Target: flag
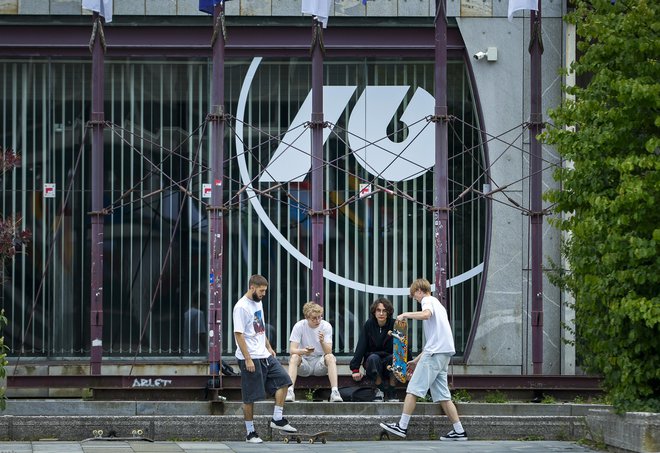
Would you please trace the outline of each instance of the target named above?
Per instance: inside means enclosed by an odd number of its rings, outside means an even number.
[[[302,0],[302,14],[310,14],[316,16],[317,20],[323,24],[323,28],[327,27],[331,6],[333,0]]]
[[[205,12],[209,14],[213,14],[214,8],[217,4],[221,3],[224,0],[199,0],[199,10]]]
[[[113,0],[82,0],[82,7],[91,11],[98,12],[100,16],[104,17],[106,23],[110,23],[112,21],[113,9]]]
[[[508,7],[508,19],[511,23],[513,15],[516,11],[528,9],[526,10],[534,10],[538,11],[538,0],[509,0]]]

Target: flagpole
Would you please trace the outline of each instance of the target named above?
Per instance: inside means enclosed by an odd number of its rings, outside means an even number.
[[[537,138],[543,127],[542,100],[542,83],[541,75],[543,46],[542,42],[541,13],[541,0],[538,0],[538,11],[530,11],[530,119],[529,125],[530,141],[530,206],[531,264],[532,308],[531,315],[532,337],[532,352],[533,374],[543,374],[543,276],[542,269],[543,251],[542,236],[543,222],[542,195],[542,148]]]
[[[104,19],[97,12],[93,12],[92,51],[92,105],[91,120],[87,125],[92,128],[91,185],[91,261],[90,336],[91,340],[90,365],[92,375],[101,375],[101,369],[103,350],[103,251],[104,231],[103,186],[104,164],[103,160],[104,148],[103,136],[104,124],[104,41],[103,27]]]
[[[435,154],[433,214],[434,224],[434,280],[437,296],[444,307],[448,309],[447,280],[449,208],[448,203],[448,140],[447,77],[447,37],[446,0],[436,0],[435,34],[435,109],[433,119],[435,123]]]
[[[209,115],[211,144],[211,202],[208,208],[210,245],[208,312],[208,327],[209,335],[208,352],[213,385],[215,387],[217,373],[218,388],[222,389],[222,374],[221,370],[222,362],[222,320],[223,234],[223,191],[224,133],[225,122],[224,109],[224,71],[225,51],[224,2],[220,2],[214,7],[213,14],[214,30],[212,40],[211,112]]]
[[[310,215],[312,224],[311,239],[312,283],[312,293],[311,300],[322,306],[324,302],[323,286],[324,250],[323,175],[323,129],[324,125],[323,112],[323,31],[321,21],[314,16],[312,30],[312,109],[310,126],[311,132],[312,165],[311,176],[311,199],[312,203]]]

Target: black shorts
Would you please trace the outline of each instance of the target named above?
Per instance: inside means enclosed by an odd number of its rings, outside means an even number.
[[[245,366],[245,360],[238,360],[238,364],[241,372],[241,387],[242,399],[244,403],[251,403],[265,399],[267,395],[272,396],[279,388],[291,386],[292,382],[289,376],[280,363],[275,357],[271,356],[263,359],[253,359],[255,370],[254,372],[248,372]]]

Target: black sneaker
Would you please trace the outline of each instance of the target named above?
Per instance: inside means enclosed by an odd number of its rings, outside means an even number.
[[[445,441],[464,441],[468,440],[468,437],[466,432],[458,433],[453,430],[452,429],[449,433],[444,436],[441,437],[440,440]]]
[[[248,433],[246,437],[246,442],[251,443],[260,443],[264,442],[262,440],[256,432],[257,431],[253,431],[249,433]]]
[[[297,429],[291,426],[285,418],[280,419],[282,420],[276,421],[272,418],[270,422],[270,427],[281,431],[290,432],[297,432]]]
[[[401,428],[398,423],[380,423],[380,427],[389,432],[403,438],[406,438],[407,433],[407,429]]]

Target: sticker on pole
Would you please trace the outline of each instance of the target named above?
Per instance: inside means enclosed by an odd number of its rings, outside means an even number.
[[[55,198],[56,194],[56,183],[44,183],[43,188],[43,194],[44,198]]]
[[[372,195],[372,185],[370,184],[360,184],[359,187],[359,197],[361,198],[368,197]]]
[[[212,189],[211,184],[205,183],[203,184],[202,185],[202,198],[211,198]]]

